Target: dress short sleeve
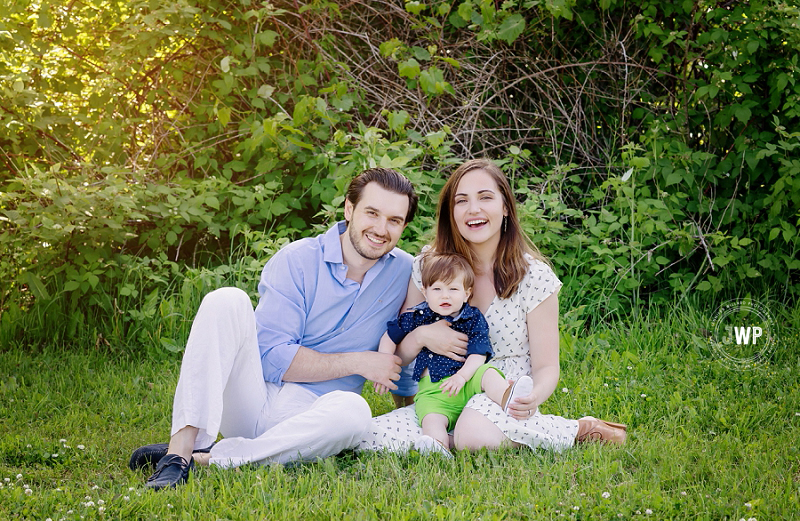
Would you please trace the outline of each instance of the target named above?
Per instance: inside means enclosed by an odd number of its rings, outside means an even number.
[[[422,281],[421,277],[422,259],[426,253],[431,249],[430,245],[425,245],[422,249],[420,253],[415,257],[413,262],[411,279],[414,283],[418,290],[422,291]]]
[[[532,257],[528,257],[530,266],[528,271],[521,283],[518,292],[522,295],[523,307],[525,314],[529,313],[535,308],[544,300],[551,295],[558,292],[562,285],[562,283],[547,264]]]

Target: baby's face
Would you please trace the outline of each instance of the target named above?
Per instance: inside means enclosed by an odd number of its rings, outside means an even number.
[[[464,288],[463,276],[459,276],[449,282],[438,280],[428,287],[423,289],[423,293],[430,308],[435,312],[444,316],[454,316],[460,311],[464,303],[468,301],[472,289]]]

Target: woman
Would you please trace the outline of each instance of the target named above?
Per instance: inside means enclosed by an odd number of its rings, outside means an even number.
[[[460,450],[523,445],[561,450],[579,442],[594,440],[623,444],[626,438],[625,425],[606,422],[590,417],[574,420],[539,413],[538,408],[555,390],[559,377],[558,292],[561,284],[548,264],[522,231],[517,215],[516,203],[508,181],[499,168],[489,160],[478,159],[465,162],[449,178],[440,196],[436,237],[432,246],[437,253],[460,253],[469,260],[475,273],[474,289],[469,303],[483,312],[490,327],[490,336],[495,352],[492,363],[513,381],[524,375],[532,376],[534,387],[529,397],[517,399],[505,412],[485,395],[473,396],[457,421],[453,434],[454,446]],[[405,407],[375,418],[359,449],[408,449],[421,434],[412,407]],[[466,336],[450,329],[446,320],[414,329],[398,347],[397,354],[408,364],[424,346],[434,352],[462,361],[466,345]],[[422,256],[417,256],[403,309],[422,302],[420,267]]]

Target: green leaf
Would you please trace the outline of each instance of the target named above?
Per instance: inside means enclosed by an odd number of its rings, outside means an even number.
[[[411,51],[415,59],[421,61],[429,61],[431,58],[431,53],[427,50],[423,48],[418,46],[411,47]]]
[[[49,293],[39,277],[30,271],[24,271],[23,279],[31,292],[37,299],[46,300],[50,299]]]
[[[276,32],[269,30],[259,33],[257,38],[260,43],[269,47],[272,47],[274,44],[278,35]]]
[[[398,64],[398,71],[401,77],[413,79],[417,78],[420,74],[420,64],[413,58],[411,58]]]
[[[734,114],[737,119],[742,123],[747,123],[751,117],[751,113],[750,109],[741,105],[739,105],[734,108]]]
[[[220,63],[220,67],[223,72],[228,73],[230,70],[230,63],[231,57],[227,56],[222,59]]]
[[[183,349],[178,345],[171,339],[161,337],[160,340],[161,345],[170,352],[177,353],[181,352]]]
[[[258,92],[258,96],[262,97],[262,98],[266,99],[270,98],[275,91],[275,88],[270,85],[266,84],[264,84],[259,88]]]
[[[397,38],[393,38],[380,44],[379,49],[382,56],[387,57],[394,57],[395,53],[406,46]]]
[[[524,30],[526,25],[525,19],[519,14],[515,14],[506,18],[497,30],[497,37],[509,44],[510,44],[520,36]]]
[[[223,127],[229,123],[231,116],[231,110],[227,107],[222,107],[217,110],[217,114],[218,120]]]
[[[410,120],[409,114],[406,111],[402,110],[398,112],[393,111],[389,113],[387,119],[390,129],[396,132],[399,132],[403,130],[406,124],[408,124]]]

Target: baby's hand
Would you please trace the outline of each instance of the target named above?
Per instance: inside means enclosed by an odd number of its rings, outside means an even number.
[[[373,382],[374,390],[380,395],[382,395],[388,392],[390,390],[385,385],[375,382]]]
[[[443,393],[448,393],[449,391],[449,396],[453,396],[459,393],[461,389],[462,389],[466,382],[463,376],[456,373],[439,386]]]

